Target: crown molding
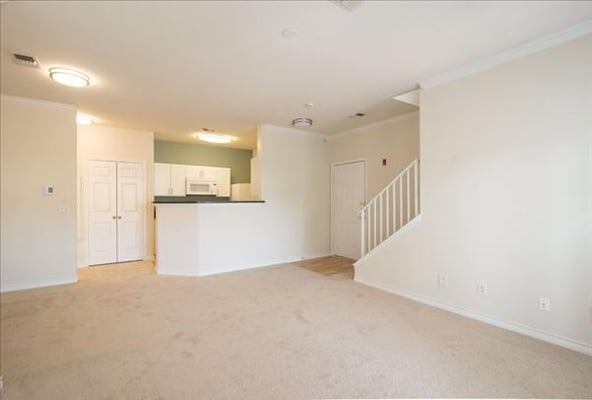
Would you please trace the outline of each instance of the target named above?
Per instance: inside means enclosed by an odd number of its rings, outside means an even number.
[[[399,115],[394,116],[389,118],[377,121],[361,126],[348,130],[334,134],[328,136],[329,141],[341,138],[341,137],[348,136],[364,132],[365,130],[399,120],[406,119],[418,115],[419,111],[419,107],[418,109]]]
[[[587,34],[592,33],[592,20],[588,20],[564,30],[543,37],[502,52],[495,55],[444,73],[420,80],[419,83],[421,88],[427,89],[460,79],[465,77],[497,66],[522,57],[559,45]]]
[[[2,94],[0,94],[0,98],[3,99],[31,103],[49,106],[64,108],[77,111],[77,109],[75,105],[56,102],[45,100],[16,96],[3,94]]]

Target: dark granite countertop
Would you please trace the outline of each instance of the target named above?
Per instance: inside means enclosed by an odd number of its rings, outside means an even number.
[[[192,195],[193,196],[155,196],[153,203],[156,204],[182,204],[205,203],[227,203],[231,204],[240,203],[265,203],[265,201],[261,200],[231,201],[229,197],[225,197]]]

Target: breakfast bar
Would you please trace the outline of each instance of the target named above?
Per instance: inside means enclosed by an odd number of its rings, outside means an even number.
[[[262,228],[260,222],[267,206],[264,201],[223,201],[213,198],[183,202],[168,199],[162,200],[155,199],[156,223],[156,270],[158,274],[167,275],[203,276],[249,268],[261,265],[261,250],[265,247],[256,231]]]

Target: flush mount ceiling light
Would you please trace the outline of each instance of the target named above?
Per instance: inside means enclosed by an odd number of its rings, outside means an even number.
[[[200,140],[205,141],[210,143],[223,144],[231,143],[235,139],[229,135],[220,134],[212,133],[215,131],[208,129],[204,128],[202,132],[195,134],[195,137]]]
[[[297,37],[299,33],[298,29],[295,27],[286,27],[282,32],[282,36],[287,39],[291,39]]]
[[[308,118],[297,118],[292,121],[292,125],[296,127],[308,127],[312,126],[312,119]]]
[[[67,86],[76,87],[83,87],[88,86],[90,82],[90,78],[86,75],[78,71],[66,68],[58,67],[48,69],[50,78],[59,83]]]
[[[91,125],[94,123],[95,119],[93,116],[82,114],[77,114],[76,120],[77,124],[82,125]]]

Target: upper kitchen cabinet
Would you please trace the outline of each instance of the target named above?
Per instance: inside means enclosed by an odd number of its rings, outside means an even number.
[[[208,182],[213,182],[217,184],[217,197],[230,197],[231,168],[226,168],[188,165],[159,163],[154,163],[154,186],[155,196],[186,196],[186,179]]]
[[[231,168],[214,168],[216,173],[216,179],[218,191],[218,196],[223,197],[230,197]]]
[[[186,168],[187,179],[196,179],[206,181],[216,181],[218,177],[217,174],[217,168],[213,167],[201,166],[196,166],[188,165]]]
[[[186,170],[186,166],[184,165],[159,163],[154,163],[154,196],[185,196]]]

